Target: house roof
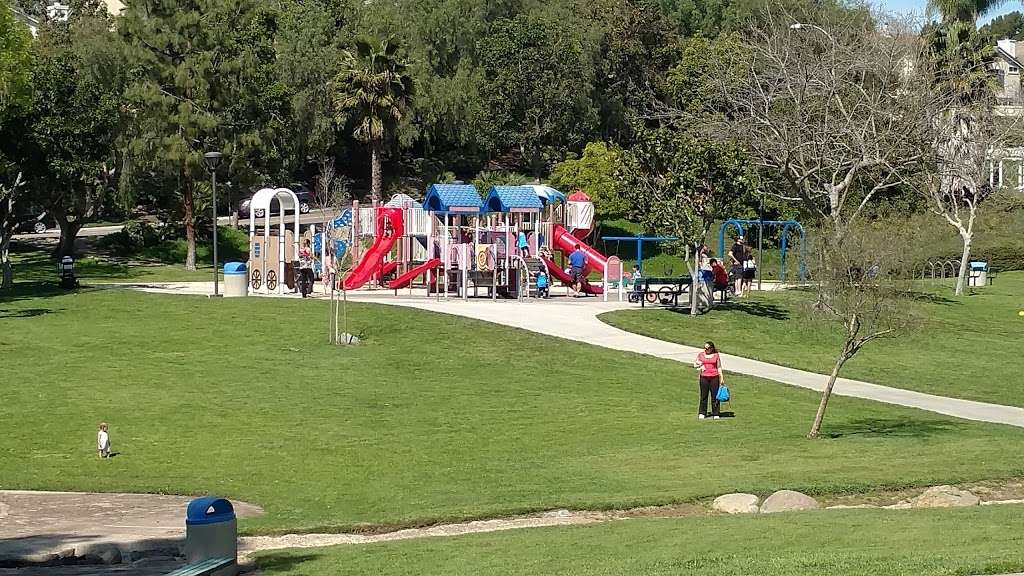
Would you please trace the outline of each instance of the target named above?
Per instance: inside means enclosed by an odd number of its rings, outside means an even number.
[[[465,184],[432,184],[428,189],[423,204],[424,209],[430,212],[449,213],[479,213],[483,203],[477,190],[473,185]]]
[[[543,208],[543,204],[532,186],[492,186],[485,200],[484,212],[491,213],[499,212],[503,213],[514,212],[540,212]]]
[[[1023,66],[1013,53],[1009,51],[1002,45],[997,44],[997,55],[1012,64],[1019,68]]]

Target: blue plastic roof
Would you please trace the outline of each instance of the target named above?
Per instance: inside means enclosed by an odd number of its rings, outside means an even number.
[[[566,195],[559,191],[549,186],[541,185],[532,185],[531,187],[535,190],[538,196],[544,205],[555,203],[565,203],[567,200]]]
[[[541,201],[533,187],[529,186],[492,186],[484,202],[484,211],[488,213],[517,211],[518,212],[540,212],[543,208]]]
[[[483,203],[478,192],[474,186],[467,184],[432,184],[428,189],[422,206],[426,211],[446,213],[450,212],[469,213],[478,213],[482,207]]]

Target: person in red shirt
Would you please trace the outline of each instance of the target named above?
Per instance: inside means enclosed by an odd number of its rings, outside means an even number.
[[[724,374],[722,370],[720,356],[713,342],[707,341],[704,345],[703,351],[698,354],[694,366],[700,370],[699,384],[700,396],[698,419],[705,419],[707,415],[707,405],[710,394],[712,418],[716,420],[720,418],[720,403],[717,399],[720,385],[724,383]]]
[[[728,277],[728,273],[722,264],[717,259],[712,259],[710,260],[713,279],[713,288],[717,291],[723,291],[727,290],[729,281]]]

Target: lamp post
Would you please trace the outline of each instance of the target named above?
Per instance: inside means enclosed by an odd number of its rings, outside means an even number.
[[[203,159],[204,165],[211,174],[212,184],[213,233],[213,267],[214,289],[214,297],[219,296],[218,252],[217,233],[218,223],[217,214],[216,191],[216,173],[217,169],[221,163],[223,155],[217,151],[204,153]]]

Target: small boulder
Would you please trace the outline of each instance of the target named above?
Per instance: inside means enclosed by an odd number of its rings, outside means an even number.
[[[713,510],[729,514],[735,514],[758,513],[760,500],[758,496],[744,493],[731,493],[717,497],[713,502],[711,506]]]
[[[572,514],[569,510],[565,509],[561,509],[557,510],[545,511],[542,515],[543,518],[568,518],[572,516]]]
[[[972,506],[980,504],[980,498],[972,493],[947,485],[943,485],[930,488],[913,500],[913,508],[938,508]]]
[[[105,543],[97,543],[83,546],[76,550],[76,555],[91,561],[87,563],[95,563],[108,565],[119,564],[123,561],[122,553],[119,547],[113,544]]]
[[[772,513],[805,510],[816,509],[820,507],[819,503],[813,498],[802,493],[790,490],[779,490],[774,493],[764,500],[760,508],[760,513]]]

